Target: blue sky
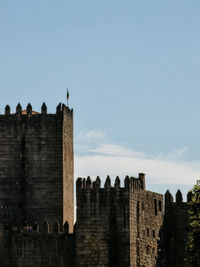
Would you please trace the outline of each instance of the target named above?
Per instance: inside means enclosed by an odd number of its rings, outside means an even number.
[[[169,187],[174,193],[180,187],[184,193],[200,178],[200,151],[199,147],[200,125],[199,120],[200,104],[200,31],[200,1],[172,0],[163,1],[157,0],[118,1],[110,0],[92,1],[36,0],[32,1],[18,0],[0,0],[0,112],[4,113],[4,106],[9,103],[13,111],[19,101],[25,107],[29,101],[35,110],[39,110],[43,100],[47,104],[49,112],[55,112],[56,104],[66,101],[66,87],[70,90],[70,107],[74,107],[75,161],[75,176],[100,175],[104,179],[107,173],[113,178],[118,174],[122,178],[127,174],[136,176],[138,172],[146,172],[148,187],[152,190],[163,192]]]

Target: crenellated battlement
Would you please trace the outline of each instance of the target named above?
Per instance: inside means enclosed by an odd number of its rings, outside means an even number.
[[[108,175],[105,181],[104,186],[105,187],[101,187],[101,180],[99,176],[98,175],[95,181],[92,181],[90,177],[89,176],[86,178],[81,178],[79,177],[76,182],[76,187],[77,193],[81,191],[82,190],[96,190],[98,191],[100,189],[107,190],[112,189],[110,190],[117,189],[115,190],[123,189],[127,190],[131,189],[138,190],[144,190],[145,186],[145,174],[141,173],[140,173],[138,178],[126,176],[124,180],[124,185],[125,186],[121,187],[121,181],[119,177],[117,176],[115,180],[114,184],[112,187],[110,176]]]
[[[101,186],[102,182],[99,176],[97,176],[96,180],[92,181],[90,177],[84,178],[78,178],[76,182],[76,192],[77,214],[78,217],[84,216],[87,214],[93,215],[98,217],[98,214],[108,214],[109,217],[112,210],[116,209],[119,214],[125,221],[129,221],[129,215],[124,211],[129,209],[132,202],[136,208],[139,195],[146,201],[146,198],[149,198],[151,194],[149,191],[144,190],[145,186],[145,174],[142,173],[141,172],[137,178],[130,176],[126,176],[123,181],[123,186],[121,185],[121,181],[118,175],[112,185],[111,179],[109,175],[106,178],[103,186]],[[157,202],[157,197],[161,202],[161,197],[154,196]],[[151,204],[154,206],[152,198]],[[90,220],[89,215],[88,218]]]
[[[47,221],[49,220],[45,220],[41,222],[35,222],[35,221],[27,223],[28,222],[25,222],[19,225],[12,222],[13,223],[6,222],[8,223],[4,225],[5,229],[9,230],[12,232],[20,233],[25,234],[49,234],[69,234],[69,225],[67,220],[64,224],[65,225],[60,225],[57,219],[53,224],[52,224]]]
[[[47,107],[45,103],[42,104],[40,112],[34,111],[32,108],[32,106],[29,102],[28,104],[26,108],[26,109],[23,110],[21,105],[19,102],[14,113],[11,112],[11,109],[9,105],[6,105],[5,109],[5,113],[0,115],[0,121],[20,120],[25,119],[33,120],[31,119],[37,120],[41,118],[45,118],[60,117],[63,113],[67,114],[66,113],[71,116],[73,115],[73,109],[71,109],[64,104],[59,103],[57,107],[56,106],[56,110],[55,114],[53,114],[47,113]]]
[[[169,192],[171,191],[167,190],[164,196],[165,200],[165,206],[171,204],[173,205],[178,204],[176,205],[186,204],[190,202],[192,197],[192,193],[190,190],[187,194],[187,202],[183,201],[183,197],[182,193],[180,189],[178,189],[175,196],[175,201],[173,197],[173,195]]]

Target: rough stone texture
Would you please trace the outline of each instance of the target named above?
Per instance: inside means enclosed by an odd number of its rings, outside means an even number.
[[[130,215],[130,219],[131,223],[130,227],[131,249],[131,266],[135,267],[138,266],[152,267],[156,265],[157,260],[157,256],[159,232],[162,225],[163,215],[163,207],[162,209],[163,201],[163,196],[159,194],[153,192],[140,190],[133,190],[131,197],[131,207],[132,215]]]
[[[16,223],[34,221],[41,223],[47,219],[51,226],[55,221],[59,222],[61,229],[64,222],[67,220],[72,233],[74,220],[73,215],[74,206],[73,203],[73,118],[72,111],[65,106],[57,108],[57,114],[47,114],[46,105],[43,104],[41,114],[32,111],[30,103],[27,107],[26,112],[22,112],[21,106],[18,105],[15,114],[9,114],[9,109],[7,105],[6,110],[6,115],[0,115],[0,202],[14,211],[13,217]]]
[[[161,232],[160,252],[158,266],[161,267],[166,267],[170,266],[171,267],[186,267],[187,265],[184,260],[186,257],[186,251],[185,251],[188,238],[189,229],[188,218],[188,209],[189,207],[187,202],[183,202],[182,194],[179,190],[176,195],[176,202],[173,201],[173,197],[168,190],[165,195],[165,212],[163,226]]]
[[[85,179],[79,178],[76,184],[77,210],[77,222],[73,232],[74,216],[74,197],[73,178],[74,166],[73,137],[73,112],[64,105],[58,104],[56,114],[48,114],[46,105],[42,104],[41,113],[33,111],[30,103],[24,112],[19,103],[15,113],[11,114],[8,104],[5,109],[5,115],[0,115],[0,266],[5,267],[95,267],[180,267],[184,267],[185,249],[189,230],[188,225],[188,204],[184,203],[181,192],[177,191],[175,203],[169,191],[165,195],[165,209],[163,209],[163,196],[157,193],[147,191],[145,187],[145,175],[141,172],[138,178],[126,177],[124,181],[124,187],[120,187],[120,180],[117,176],[113,187],[109,175],[102,189],[99,176],[93,183],[89,177]]]
[[[156,265],[157,257],[157,243],[160,229],[162,224],[163,212],[162,206],[163,204],[163,199],[162,195],[148,191],[143,190],[143,185],[139,179],[126,177],[124,188],[121,188],[117,177],[115,187],[111,187],[109,178],[108,176],[104,188],[100,188],[98,177],[92,184],[90,178],[84,179],[79,178],[77,181],[77,214],[76,237],[76,252],[77,266],[113,266],[133,267],[144,266],[152,267]]]
[[[74,242],[74,237],[72,234],[56,233],[48,233],[30,232],[25,230],[21,232],[15,230],[11,230],[6,238],[4,247],[5,255],[2,266],[9,267],[30,267],[34,266],[43,267],[64,267],[62,266],[70,267],[74,267],[75,265],[74,259],[75,261],[74,253],[75,249]]]
[[[72,112],[69,112],[69,110],[65,108],[63,112],[63,224],[67,221],[69,224],[69,232],[71,233],[73,232],[74,218],[74,161],[73,140],[73,116]]]

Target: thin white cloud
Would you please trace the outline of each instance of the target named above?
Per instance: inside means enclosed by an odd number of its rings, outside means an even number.
[[[142,172],[146,173],[147,179],[151,181],[152,184],[168,184],[193,185],[200,176],[200,162],[190,162],[183,160],[184,156],[188,149],[184,148],[179,150],[175,150],[165,155],[164,153],[154,156],[143,152],[139,152],[121,145],[110,144],[104,142],[106,139],[106,134],[100,131],[94,131],[80,135],[79,136],[80,145],[83,140],[85,145],[84,150],[84,154],[75,156],[75,173],[76,177],[80,176],[84,177],[89,175],[94,178],[98,175],[105,178],[108,173],[114,179],[117,175],[123,178],[127,175],[133,176],[137,176],[137,173]],[[98,139],[100,142],[93,142]]]
[[[96,147],[88,150],[89,151],[95,154],[99,155],[103,154],[103,155],[127,157],[142,157],[142,158],[146,156],[145,154],[141,152],[137,152],[127,148],[119,145],[109,144],[101,144]]]
[[[160,153],[158,157],[157,158],[168,160],[172,161],[183,160],[183,158],[185,155],[188,149],[185,147],[177,150],[173,150],[166,154]]]
[[[89,144],[94,143],[98,141],[98,142],[102,142],[106,140],[106,135],[105,131],[99,130],[94,130],[92,131],[84,132],[80,132],[77,136],[77,142],[80,143],[84,143],[82,142],[86,143],[85,142]]]

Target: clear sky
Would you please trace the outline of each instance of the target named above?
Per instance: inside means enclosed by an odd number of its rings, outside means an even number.
[[[13,111],[19,101],[25,107],[29,101],[33,105],[33,109],[38,111],[43,101],[47,104],[49,112],[54,113],[58,102],[66,102],[66,87],[70,90],[70,107],[74,108],[75,162],[75,176],[101,175],[103,179],[110,173],[112,180],[117,174],[122,178],[127,175],[137,176],[138,172],[146,172],[148,188],[163,193],[168,187],[174,192],[180,187],[185,193],[200,177],[200,151],[199,147],[200,131],[200,15],[199,17],[200,1],[176,0],[103,0],[99,1],[89,0],[82,1],[78,0],[69,1],[61,0],[0,0],[0,112],[4,113],[4,106],[9,103]]]

